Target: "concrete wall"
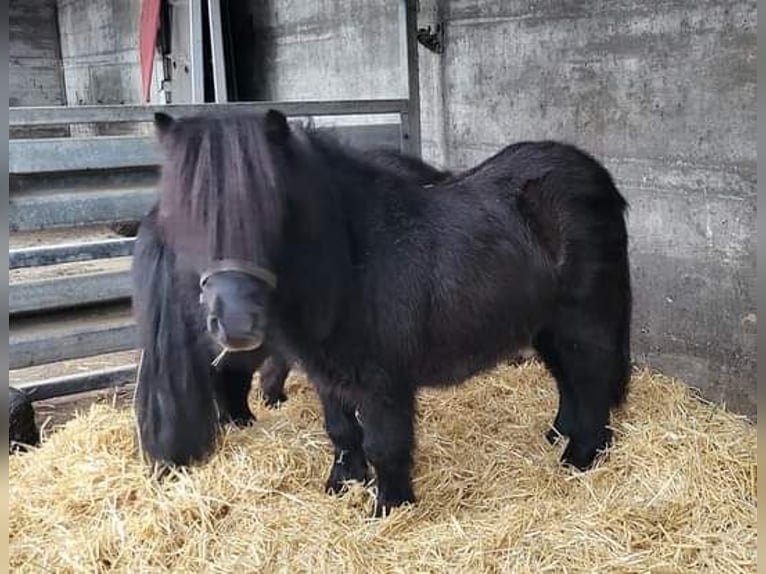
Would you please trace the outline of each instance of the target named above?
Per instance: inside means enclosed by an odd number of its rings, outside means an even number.
[[[107,0],[59,0],[58,4],[64,74],[67,96],[70,105],[140,103],[140,69],[138,63],[138,38],[140,14],[140,2],[136,0],[121,1]]]
[[[420,48],[423,148],[426,159],[458,170],[478,163],[511,141],[552,138],[579,144],[604,161],[632,205],[629,219],[635,296],[634,358],[703,388],[710,398],[755,415],[755,330],[756,6],[754,1],[672,0],[592,0],[577,2],[526,0],[420,0],[420,25],[446,22],[446,51],[439,56]],[[286,99],[387,97],[404,94],[398,59],[396,2],[370,4],[349,0],[311,4],[287,0],[253,2],[257,33],[272,39],[257,71],[262,97]]]
[[[256,0],[231,7],[241,13],[233,20],[242,24],[236,29],[243,70],[239,75],[241,87],[257,99],[290,100],[406,97],[406,79],[400,71],[400,44],[398,20],[398,1],[372,2],[364,0],[321,0],[317,2],[306,2],[299,0]]]
[[[59,25],[66,97],[69,105],[115,104],[137,104],[141,102],[141,77],[138,48],[140,13],[141,0],[58,0]],[[108,124],[90,125],[84,124],[71,127],[72,135],[85,136],[98,134],[109,135],[144,133],[149,130],[149,126],[132,124]]]
[[[457,169],[474,165],[511,140],[561,138],[585,147],[604,161],[631,204],[630,229],[635,298],[635,358],[704,388],[711,400],[725,400],[740,411],[755,414],[756,364],[755,346],[756,58],[756,2],[671,0],[648,2],[624,0],[568,2],[453,0],[442,7],[447,23],[447,46],[441,69],[444,132],[427,138],[433,142],[442,136],[446,163]]]
[[[9,106],[27,106],[60,105],[65,102],[56,11],[56,0],[11,0],[9,6]]]
[[[57,21],[56,0],[11,0],[9,4],[9,106],[37,106],[60,105],[66,103],[64,87]],[[11,137],[42,137],[65,135],[66,129],[42,127],[44,128],[11,128],[10,133]]]

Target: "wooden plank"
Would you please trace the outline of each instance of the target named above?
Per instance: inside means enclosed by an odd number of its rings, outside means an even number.
[[[265,112],[271,109],[278,109],[290,117],[303,116],[370,115],[400,113],[408,111],[409,103],[407,99],[370,99],[364,100],[311,101],[237,102],[228,103],[148,105],[104,105],[25,107],[9,108],[9,126],[22,126],[91,123],[152,122],[155,112],[164,112],[176,117],[187,117],[207,112],[226,113],[253,112]]]
[[[132,317],[130,304],[86,312],[73,312],[10,320],[9,345],[10,370],[134,349],[137,343],[136,334],[136,326]]]
[[[9,315],[47,311],[129,299],[131,292],[131,283],[129,269],[117,271],[107,271],[82,275],[76,275],[13,283],[9,285]]]
[[[135,382],[137,365],[129,365],[85,373],[52,378],[34,382],[13,385],[26,393],[31,401],[37,401],[113,387],[118,387]]]
[[[158,191],[154,188],[135,188],[101,192],[81,192],[73,191],[65,193],[26,192],[16,195],[12,194],[9,201],[9,231],[32,231],[60,227],[71,227],[139,221],[151,208],[158,199]]]
[[[9,140],[9,173],[20,174],[139,167],[154,166],[160,163],[161,157],[156,146],[155,137],[127,136],[106,136],[90,138],[63,138],[16,140]]]
[[[127,256],[132,255],[135,239],[130,238],[90,242],[72,243],[51,246],[47,245],[9,250],[9,269],[16,269],[37,266],[43,266]]]

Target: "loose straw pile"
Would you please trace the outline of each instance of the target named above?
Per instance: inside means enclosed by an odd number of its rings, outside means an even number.
[[[132,411],[96,405],[51,435],[39,450],[10,459],[10,562],[12,570],[30,572],[485,572],[756,572],[756,429],[752,424],[701,401],[684,385],[648,372],[636,372],[628,404],[614,417],[616,444],[594,470],[583,474],[560,467],[558,460],[562,446],[550,447],[543,436],[556,411],[555,385],[542,366],[532,363],[519,367],[501,367],[458,388],[422,392],[419,403],[419,429],[414,476],[418,503],[381,520],[369,520],[373,490],[355,484],[339,499],[321,492],[332,457],[315,394],[300,376],[288,383],[289,401],[278,411],[257,407],[258,423],[250,429],[226,431],[220,450],[209,463],[158,484],[150,479],[137,454]]]

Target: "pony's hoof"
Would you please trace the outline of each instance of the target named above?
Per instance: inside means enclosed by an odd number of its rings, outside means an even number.
[[[556,445],[563,436],[556,429],[552,428],[546,432],[545,437],[547,441],[550,445]]]
[[[264,401],[265,405],[269,408],[276,408],[288,400],[286,394],[282,392],[275,394],[269,394],[264,397]]]
[[[592,467],[597,456],[608,448],[612,441],[612,430],[604,428],[600,431],[596,440],[583,443],[577,441],[573,439],[570,440],[562,455],[561,460],[565,465],[574,467],[581,471],[586,471]]]
[[[393,510],[405,504],[415,504],[415,496],[410,488],[408,492],[392,495],[379,494],[376,500],[375,506],[373,510],[372,517],[377,518],[382,518],[390,515]]]
[[[341,463],[336,460],[332,467],[328,478],[325,485],[325,491],[331,494],[339,494],[347,481],[355,481],[365,484],[369,479],[366,460],[362,457],[350,457]]]
[[[255,425],[256,420],[255,416],[251,415],[250,416],[236,417],[232,419],[232,423],[235,427],[240,428],[245,428]]]
[[[242,414],[225,416],[221,418],[220,422],[222,426],[231,425],[237,428],[246,428],[252,426],[256,421],[256,417],[251,413],[244,413]]]

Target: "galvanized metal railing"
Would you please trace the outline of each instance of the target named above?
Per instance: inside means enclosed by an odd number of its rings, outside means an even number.
[[[9,353],[11,370],[133,349],[136,345],[135,330],[130,311],[129,268],[134,239],[126,238],[38,245],[9,250],[11,275],[9,301]],[[12,234],[139,221],[157,199],[156,181],[159,153],[151,136],[91,136],[66,138],[14,139],[9,142],[10,198],[9,228]],[[10,108],[10,127],[151,122],[156,111],[163,111],[179,118],[214,109],[217,113],[278,109],[290,117],[376,116],[396,116],[395,122],[339,125],[333,128],[341,138],[358,148],[392,146],[419,156],[419,122],[408,99],[278,102],[151,106],[99,106]],[[122,365],[112,368],[38,380],[17,385],[34,401],[133,382],[136,365]],[[65,273],[49,274],[44,269],[53,269],[71,266]]]

